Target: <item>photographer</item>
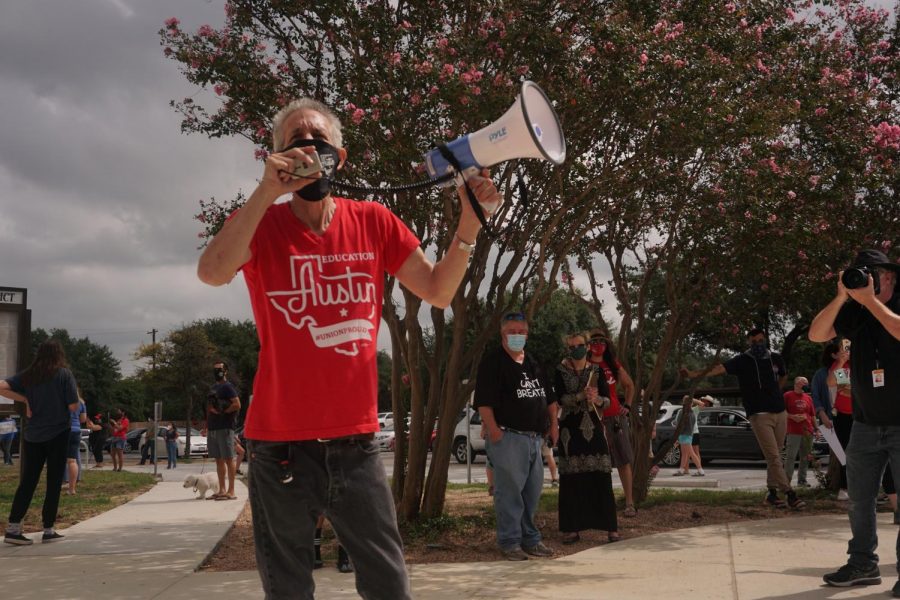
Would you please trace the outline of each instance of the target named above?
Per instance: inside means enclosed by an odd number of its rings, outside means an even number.
[[[210,497],[215,500],[229,500],[236,499],[234,487],[236,471],[235,459],[234,429],[236,417],[241,405],[237,390],[234,385],[227,381],[228,367],[222,360],[213,364],[213,374],[216,382],[207,398],[207,439],[209,456],[216,460],[219,490]],[[190,448],[185,449],[186,455],[190,456]]]
[[[848,548],[849,559],[846,565],[822,578],[827,584],[839,587],[876,584],[882,582],[878,566],[876,524],[876,501],[880,482],[887,463],[900,466],[900,325],[900,299],[896,286],[900,265],[890,262],[885,254],[876,250],[862,250],[857,255],[850,269],[840,274],[836,296],[815,318],[810,326],[809,339],[816,342],[826,342],[839,335],[850,340],[853,350],[850,357],[852,395],[853,427],[846,450],[851,538]],[[895,598],[900,592],[900,581],[893,588]],[[895,470],[894,479],[900,476],[900,470]]]

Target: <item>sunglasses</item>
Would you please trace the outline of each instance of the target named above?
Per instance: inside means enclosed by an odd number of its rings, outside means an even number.
[[[520,312],[508,313],[502,317],[503,322],[510,321],[525,321],[526,317],[523,313]]]
[[[576,345],[568,345],[568,348],[571,349],[585,348],[587,346],[584,344],[578,344]]]
[[[592,338],[589,343],[592,345],[606,344],[608,339],[604,338]]]

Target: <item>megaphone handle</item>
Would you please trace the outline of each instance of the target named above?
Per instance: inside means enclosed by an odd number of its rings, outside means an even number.
[[[463,176],[463,183],[465,187],[467,196],[475,214],[481,224],[483,229],[489,237],[493,239],[494,235],[486,220],[484,213],[474,193],[469,185],[467,180]],[[444,143],[436,146],[443,158],[462,176],[465,171],[460,164],[454,155]]]

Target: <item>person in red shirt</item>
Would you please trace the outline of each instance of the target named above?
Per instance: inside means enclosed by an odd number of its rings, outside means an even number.
[[[833,399],[831,419],[837,436],[842,446],[846,450],[850,440],[853,423],[853,414],[851,388],[849,340],[841,340],[841,349],[837,354],[834,361],[829,369],[826,381]],[[840,481],[837,499],[843,501],[849,501],[846,465],[842,465],[840,471]]]
[[[806,377],[795,377],[793,389],[784,393],[785,408],[787,413],[785,472],[788,482],[792,479],[795,462],[799,454],[798,487],[809,487],[807,480],[807,469],[808,455],[811,449],[814,413],[812,398],[805,390],[809,384]]]
[[[126,437],[129,429],[130,423],[124,412],[118,408],[116,419],[109,418],[109,423],[112,429],[112,441],[110,451],[113,463],[113,471],[121,471],[124,463],[124,450],[126,442]]]
[[[340,121],[327,106],[307,98],[291,102],[274,117],[272,154],[267,157],[262,178],[244,206],[232,215],[199,258],[198,277],[214,287],[229,283],[240,269],[247,284],[261,346],[253,399],[245,418],[245,434],[253,468],[249,484],[259,571],[267,598],[313,598],[314,528],[320,513],[328,517],[357,570],[357,589],[365,598],[407,599],[410,591],[392,497],[373,437],[378,428],[376,343],[383,301],[384,273],[392,274],[407,289],[439,309],[449,305],[463,277],[481,225],[462,187],[458,190],[461,212],[452,243],[437,265],[426,258],[414,233],[383,205],[333,197],[327,182],[345,163]],[[477,200],[488,213],[502,201],[486,170],[466,178]],[[322,170],[307,176],[294,176],[294,170],[317,163],[311,155],[316,154]],[[289,194],[290,202],[274,204],[279,197]]]
[[[603,420],[609,447],[612,464],[617,469],[625,497],[626,508],[621,514],[626,517],[634,517],[636,513],[633,497],[633,466],[634,458],[630,433],[630,419],[631,403],[634,395],[635,387],[632,379],[616,357],[614,348],[607,333],[603,329],[595,328],[589,332],[589,362],[598,366],[605,375],[609,388],[610,406],[603,411]]]

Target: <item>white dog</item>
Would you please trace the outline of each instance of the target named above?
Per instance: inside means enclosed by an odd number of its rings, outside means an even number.
[[[201,494],[196,499],[204,499],[207,492],[211,490],[211,494],[219,493],[218,484],[218,477],[216,473],[211,472],[200,475],[187,475],[184,481],[183,488],[193,488],[193,491],[197,491]]]

